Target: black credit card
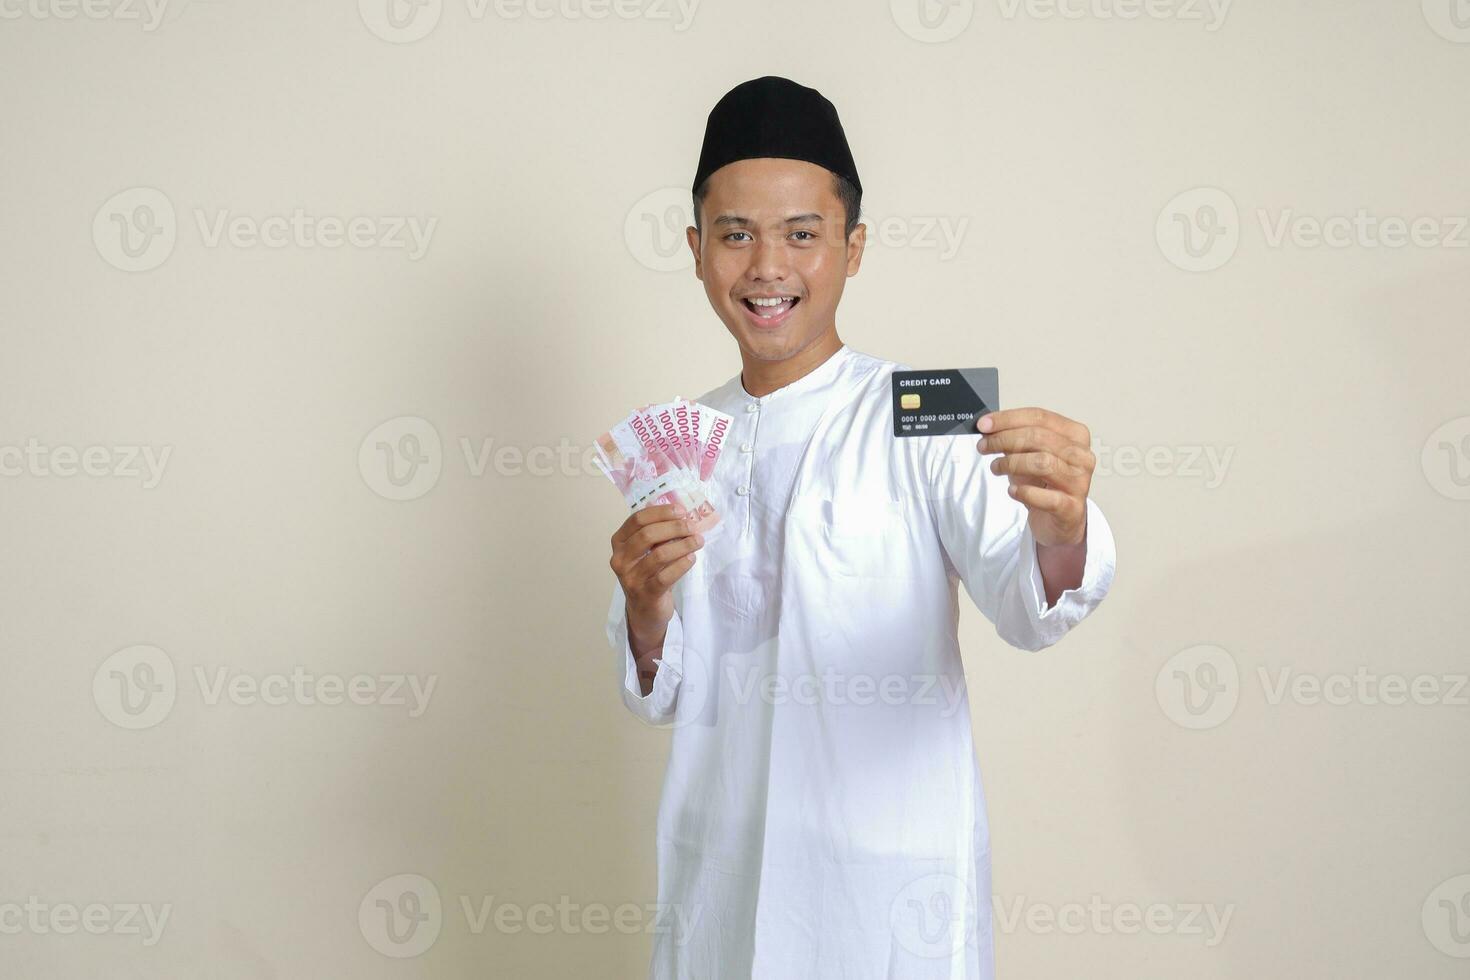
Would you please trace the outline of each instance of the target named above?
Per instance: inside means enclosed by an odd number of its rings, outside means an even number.
[[[892,378],[894,436],[903,437],[972,434],[979,436],[976,424],[979,417],[999,408],[998,368],[973,368],[964,369],[893,371]]]

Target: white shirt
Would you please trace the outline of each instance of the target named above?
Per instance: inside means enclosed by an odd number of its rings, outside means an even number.
[[[1116,559],[1110,527],[1089,498],[1084,581],[1048,608],[1026,511],[969,436],[894,438],[889,375],[906,367],[844,347],[810,373],[760,398],[747,394],[738,375],[697,400],[735,417],[712,480],[722,521],[674,591],[675,607],[651,693],[643,697],[626,631],[623,589],[615,584],[607,626],[627,707],[647,723],[675,728],[657,824],[659,926],[655,930],[650,980],[989,980],[994,976],[988,826],[957,637],[959,583],[1008,644],[1031,651],[1052,645],[1096,607],[1110,588]]]

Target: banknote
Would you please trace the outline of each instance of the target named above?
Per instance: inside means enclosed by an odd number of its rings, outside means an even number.
[[[680,504],[686,509],[692,530],[705,534],[717,527],[720,517],[713,502],[713,475],[732,417],[707,406],[675,396],[671,401],[640,406],[595,439],[597,465],[622,494],[631,511],[662,504]]]

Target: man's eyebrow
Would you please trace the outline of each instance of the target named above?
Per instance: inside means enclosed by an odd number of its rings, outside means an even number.
[[[731,214],[723,214],[715,219],[714,224],[723,227],[740,227],[744,228],[753,227],[755,223],[744,216]],[[788,225],[810,222],[821,222],[823,218],[821,214],[812,212],[796,215],[784,219],[784,223]]]

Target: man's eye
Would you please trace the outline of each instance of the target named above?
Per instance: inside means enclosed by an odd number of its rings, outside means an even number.
[[[738,235],[749,235],[745,232],[735,232],[725,236],[725,240],[729,241],[734,239]]]
[[[804,235],[809,238],[799,239],[803,241],[814,240],[816,236],[811,231],[800,230],[793,233],[793,235]]]

